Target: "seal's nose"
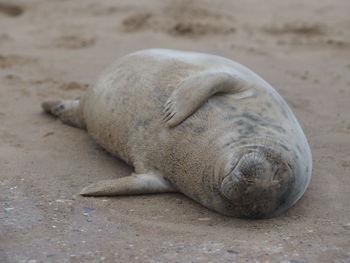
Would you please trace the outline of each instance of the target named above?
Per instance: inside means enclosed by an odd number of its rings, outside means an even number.
[[[258,218],[270,217],[283,203],[289,194],[293,184],[293,175],[287,164],[281,158],[259,151],[244,154],[241,158],[236,166],[230,174],[223,179],[221,186],[221,192],[227,199],[237,207],[243,217]]]

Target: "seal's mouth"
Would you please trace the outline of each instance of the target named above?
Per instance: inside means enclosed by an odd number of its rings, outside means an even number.
[[[259,218],[271,217],[276,211],[280,211],[282,207],[290,203],[291,193],[295,182],[293,164],[285,157],[281,151],[264,147],[255,146],[247,148],[245,150],[234,166],[233,165],[222,181],[221,186],[221,193],[235,208],[242,217]]]

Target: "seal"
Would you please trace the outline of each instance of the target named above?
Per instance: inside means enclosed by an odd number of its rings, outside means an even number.
[[[181,192],[206,207],[224,215],[248,218],[265,218],[275,216],[290,208],[303,195],[311,179],[312,161],[311,152],[305,136],[295,116],[285,101],[266,81],[244,66],[226,58],[208,54],[162,49],[151,49],[136,52],[121,58],[101,75],[95,85],[79,100],[52,100],[44,102],[42,106],[45,111],[59,117],[64,123],[87,130],[94,139],[108,151],[134,167],[135,172],[126,177],[101,181],[85,187],[80,194],[84,196],[100,196],[123,195],[170,192]]]

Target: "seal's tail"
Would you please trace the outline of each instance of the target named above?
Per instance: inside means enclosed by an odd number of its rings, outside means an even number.
[[[84,118],[80,100],[47,100],[49,101],[44,101],[41,105],[44,110],[44,111],[57,117],[64,123],[77,128],[86,129],[86,126]]]

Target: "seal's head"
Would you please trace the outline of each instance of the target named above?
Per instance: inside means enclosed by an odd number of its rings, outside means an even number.
[[[222,195],[230,204],[239,217],[258,218],[267,218],[279,214],[291,206],[298,198],[294,191],[296,182],[294,165],[290,158],[283,154],[281,149],[271,148],[264,146],[256,146],[254,147],[244,147],[240,154],[235,158],[235,162],[225,169],[226,173],[223,178],[220,189]]]

